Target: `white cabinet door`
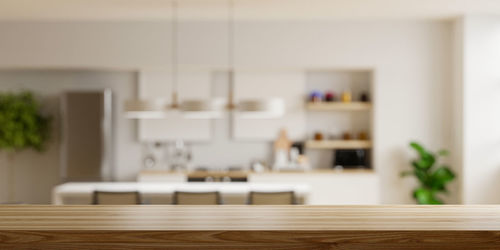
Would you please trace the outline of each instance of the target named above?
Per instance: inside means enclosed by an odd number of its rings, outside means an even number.
[[[379,204],[379,187],[378,178],[375,173],[263,173],[259,174],[250,174],[248,178],[251,183],[271,183],[275,182],[284,183],[301,183],[309,185],[310,189],[310,193],[308,200],[308,205],[372,205]]]
[[[170,141],[180,139],[190,141],[208,141],[211,137],[211,120],[188,119],[184,118],[182,114],[177,111],[170,111],[166,119],[161,119],[139,120],[139,141]],[[181,71],[179,74],[179,82],[178,86],[179,100],[194,98],[200,98],[205,99],[210,98],[211,88],[211,74],[207,71]],[[172,86],[171,73],[158,71],[144,71],[140,73],[139,90],[141,98],[163,98],[171,102]]]
[[[285,115],[277,119],[244,119],[233,116],[233,137],[238,140],[269,141],[276,139],[281,128],[287,129],[289,137],[295,140],[303,140],[306,132],[304,105],[305,83],[305,76],[303,72],[297,71],[237,71],[235,75],[235,100],[254,99],[278,97],[285,101]]]

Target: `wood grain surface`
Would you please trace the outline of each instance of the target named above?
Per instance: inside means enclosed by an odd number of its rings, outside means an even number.
[[[500,206],[489,205],[485,206],[150,206],[34,206],[13,205],[0,207],[0,249],[197,249],[201,247],[208,249],[399,249],[500,249]]]

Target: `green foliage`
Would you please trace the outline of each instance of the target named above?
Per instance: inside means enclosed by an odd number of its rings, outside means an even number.
[[[45,143],[48,139],[50,134],[50,117],[44,116],[40,113],[40,106],[33,96],[31,92],[24,92],[20,93],[0,93],[0,150],[3,150],[12,152],[30,148],[41,152]]]
[[[419,204],[443,204],[442,200],[438,198],[437,193],[447,193],[446,184],[454,179],[455,175],[451,169],[447,165],[435,164],[438,162],[438,158],[444,156],[448,155],[448,151],[444,150],[441,150],[436,153],[432,153],[416,142],[411,142],[410,147],[414,149],[418,154],[418,158],[411,161],[411,163],[413,170],[400,173],[403,177],[408,176],[415,176],[419,182],[420,186],[413,191],[413,196]]]

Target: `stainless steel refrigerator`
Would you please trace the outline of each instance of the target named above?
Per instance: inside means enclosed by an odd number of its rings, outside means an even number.
[[[71,91],[63,93],[61,103],[62,128],[61,169],[61,179],[63,182],[76,181],[108,181],[112,180],[113,170],[112,147],[112,95],[111,91],[106,89],[101,91]]]

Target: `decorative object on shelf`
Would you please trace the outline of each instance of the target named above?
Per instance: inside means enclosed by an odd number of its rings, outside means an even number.
[[[368,136],[367,132],[362,131],[362,133],[361,131],[358,135],[358,139],[361,140],[368,140]]]
[[[323,134],[320,132],[315,132],[314,135],[314,140],[320,141],[323,140]]]
[[[321,92],[319,91],[312,91],[309,97],[309,101],[315,103],[321,102],[323,101],[323,97]]]
[[[347,132],[344,132],[342,137],[344,141],[345,140],[351,140],[352,136],[351,138],[351,133]]]
[[[336,97],[334,92],[332,91],[327,91],[325,94],[325,101],[327,102],[331,102],[335,101],[335,97]]]
[[[342,94],[341,98],[342,102],[347,103],[348,103],[352,101],[352,95],[350,91],[351,90],[345,90],[347,91],[342,92]]]
[[[360,97],[360,101],[363,102],[369,102],[369,96],[367,92],[363,92]]]
[[[31,92],[26,91],[19,93],[0,93],[0,151],[6,152],[7,160],[8,176],[9,176],[7,185],[8,195],[8,203],[14,202],[14,188],[15,172],[13,168],[14,153],[28,149],[32,149],[39,152],[43,151],[50,137],[51,125],[52,118],[42,113],[40,103],[36,100]]]
[[[455,178],[455,173],[446,165],[438,162],[439,158],[448,155],[448,151],[444,150],[441,150],[435,153],[429,151],[419,144],[415,142],[411,142],[410,147],[414,149],[418,154],[418,158],[411,161],[411,164],[413,169],[409,171],[405,171],[401,173],[401,177],[410,176],[415,176],[419,182],[419,186],[413,192],[413,196],[418,204],[443,204],[443,200],[438,197],[438,193],[447,193],[446,185]]]

